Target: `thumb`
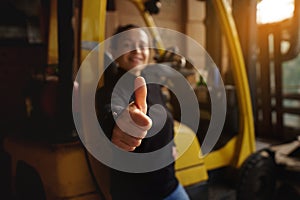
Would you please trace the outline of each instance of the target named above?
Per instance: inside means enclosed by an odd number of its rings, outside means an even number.
[[[138,108],[139,108],[145,115],[147,111],[147,105],[146,101],[147,93],[147,89],[145,79],[142,77],[140,76],[135,79],[134,87],[135,91],[135,103]]]

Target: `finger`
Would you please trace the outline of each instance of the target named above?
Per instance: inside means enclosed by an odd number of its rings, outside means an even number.
[[[128,135],[125,133],[124,132],[124,137],[120,139],[122,142],[131,147],[137,147],[141,145],[142,139],[136,138],[132,136]]]
[[[135,124],[139,126],[144,127],[143,131],[144,130],[149,130],[151,128],[152,124],[152,120],[145,114],[139,109],[132,107],[134,108],[129,108],[129,113],[131,118],[135,123]]]
[[[146,114],[147,110],[147,102],[146,104],[147,90],[146,83],[144,78],[139,76],[135,80],[134,86],[135,92],[135,103],[138,108],[145,114]]]
[[[140,110],[139,110],[135,104],[130,104],[128,109],[124,110],[118,118],[117,117],[116,123],[119,128],[125,133],[137,138],[144,138],[146,135],[148,130],[151,128],[152,124],[152,120],[145,114]],[[142,126],[145,125],[147,126]]]
[[[120,140],[115,140],[117,141],[112,141],[116,146],[126,151],[134,151],[136,147],[130,146],[125,143],[124,142]]]
[[[123,132],[122,131],[118,126],[115,126],[113,130],[112,138],[111,139],[112,143],[113,143],[120,148],[127,151],[132,151],[137,147],[141,145],[142,139],[136,138]]]

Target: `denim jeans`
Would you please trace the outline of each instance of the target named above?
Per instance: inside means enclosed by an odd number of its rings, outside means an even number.
[[[190,199],[185,190],[181,184],[180,183],[177,187],[170,195],[163,199],[164,200],[190,200]]]

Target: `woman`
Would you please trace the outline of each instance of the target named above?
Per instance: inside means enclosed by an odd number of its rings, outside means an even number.
[[[151,135],[156,126],[160,125],[160,120],[155,117],[149,118],[149,108],[153,105],[159,104],[167,110],[159,84],[146,84],[143,74],[143,69],[149,61],[150,56],[149,39],[146,32],[134,25],[127,25],[117,29],[116,34],[126,31],[126,34],[122,34],[120,37],[116,36],[112,43],[112,56],[114,57],[116,66],[111,66],[105,71],[104,86],[97,91],[97,104],[98,116],[101,127],[114,145],[125,151],[137,153],[141,153],[152,152],[160,149],[172,141],[174,136],[173,125],[173,119],[170,113],[167,111],[167,118],[159,132]],[[156,200],[189,200],[188,196],[183,188],[178,182],[175,176],[174,161],[167,166],[154,171],[142,173],[132,173],[111,169],[111,194],[113,200],[143,200],[147,199]],[[126,74],[128,82],[137,88],[129,100],[124,99],[121,91],[116,102],[120,103],[112,108],[111,103],[114,98],[112,94],[117,83]],[[166,154],[174,159],[172,146]],[[130,116],[134,123],[127,123]],[[127,52],[122,54],[119,52]]]

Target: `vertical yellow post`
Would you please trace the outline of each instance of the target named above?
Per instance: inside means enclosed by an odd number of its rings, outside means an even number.
[[[105,30],[106,14],[106,7],[107,1],[105,0],[100,0],[99,15],[99,43],[103,42],[105,39]]]
[[[106,15],[106,8],[107,0],[100,0],[99,15],[99,39],[98,37],[99,44],[105,40],[105,33]],[[98,62],[99,67],[99,71],[102,75],[104,71],[104,49],[105,49],[103,45],[99,45],[99,50],[98,48],[99,53],[98,58],[99,64]],[[99,82],[98,87],[101,87],[103,84],[103,78],[101,78],[101,80]]]
[[[231,10],[227,4],[224,0],[213,0],[213,3],[226,39],[228,44],[229,49],[231,53],[233,65],[233,72],[237,90],[237,95],[239,102],[240,116],[240,133],[238,137],[239,149],[236,149],[236,152],[240,154],[236,156],[237,160],[235,161],[235,165],[239,166],[250,153],[254,152],[255,148],[254,128],[252,107],[249,88],[247,75],[246,73],[244,60],[239,40],[238,35],[232,15]]]

